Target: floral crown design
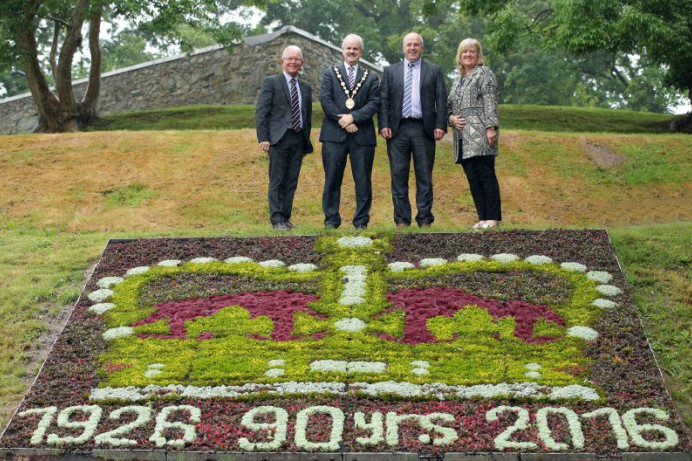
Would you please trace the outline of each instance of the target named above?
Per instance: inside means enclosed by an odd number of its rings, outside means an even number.
[[[511,254],[459,254],[455,260],[424,258],[417,263],[397,262],[386,264],[384,256],[391,248],[386,238],[354,237],[321,237],[315,247],[322,256],[321,267],[306,263],[287,266],[280,260],[255,261],[242,255],[222,260],[202,256],[189,261],[165,260],[156,265],[131,268],[121,277],[105,277],[98,281],[99,290],[89,293],[92,314],[102,316],[108,327],[102,334],[111,346],[102,358],[104,379],[90,394],[93,401],[116,399],[134,401],[173,395],[202,398],[253,395],[282,396],[319,393],[333,395],[427,397],[446,399],[507,396],[555,400],[568,399],[599,400],[600,390],[574,369],[588,369],[590,360],[582,354],[586,344],[599,336],[592,326],[601,309],[615,309],[622,289],[610,284],[613,275],[603,271],[590,271],[583,264],[568,262],[559,263],[539,254],[523,259]],[[509,271],[552,278],[570,288],[561,305],[544,306],[521,299],[504,299],[465,292],[462,286],[430,286],[429,278],[441,275],[452,277],[473,272],[502,273]],[[229,282],[213,295],[188,297],[173,290],[166,300],[142,300],[141,295],[148,285],[159,283],[174,285],[196,278],[199,284],[220,276]]]

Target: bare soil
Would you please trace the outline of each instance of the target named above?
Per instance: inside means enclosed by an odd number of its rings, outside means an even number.
[[[605,169],[618,167],[627,161],[627,158],[615,152],[606,145],[592,140],[582,138],[580,140],[580,144],[583,150],[591,161],[592,161],[598,166]]]

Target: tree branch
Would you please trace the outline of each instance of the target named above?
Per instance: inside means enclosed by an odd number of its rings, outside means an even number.
[[[61,18],[56,17],[52,16],[47,16],[47,19],[49,19],[53,21],[55,23],[59,23],[66,27],[70,26],[69,25],[69,23]]]
[[[65,115],[69,118],[77,115],[77,109],[72,88],[72,69],[73,59],[76,52],[82,41],[82,36],[81,29],[84,22],[86,9],[88,8],[90,0],[78,0],[70,18],[62,48],[60,52],[57,69],[57,77],[55,83],[57,94],[62,106],[66,113]]]
[[[548,18],[553,14],[553,9],[548,8],[536,14],[530,24],[526,26],[529,33],[532,33],[534,28]]]
[[[624,75],[617,69],[616,65],[613,65],[610,70],[611,75],[618,81],[619,81],[626,89],[629,84],[629,80],[627,79],[625,75]]]
[[[57,61],[56,61],[58,45],[60,33],[60,23],[55,20],[53,30],[53,37],[50,51],[49,60],[51,71],[54,81],[57,79]]]
[[[353,3],[353,7],[362,15],[365,17],[370,17],[374,18],[377,22],[381,21],[383,17],[383,15],[378,15],[369,10],[358,3]]]

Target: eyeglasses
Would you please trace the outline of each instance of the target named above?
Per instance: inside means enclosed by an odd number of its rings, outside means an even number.
[[[282,60],[289,62],[303,62],[303,59],[299,58],[282,58]]]

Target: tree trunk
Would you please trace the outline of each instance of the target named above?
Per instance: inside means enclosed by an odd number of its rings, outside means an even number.
[[[56,72],[55,81],[55,88],[60,107],[60,117],[57,121],[60,126],[59,131],[77,131],[79,124],[79,111],[72,87],[72,68],[74,56],[82,41],[82,36],[81,29],[84,22],[86,8],[89,6],[89,0],[78,0],[67,24],[65,36],[59,55]]]
[[[18,43],[22,51],[26,66],[27,83],[36,105],[39,116],[39,126],[38,131],[58,131],[58,124],[57,122],[60,102],[51,91],[41,69],[37,51],[37,46],[33,32],[29,30],[18,35]]]
[[[670,124],[670,131],[675,132],[681,133],[692,134],[692,111],[685,116],[674,120]],[[692,84],[691,82],[688,88],[688,97],[692,105]]]
[[[692,134],[692,113],[688,113],[687,115],[678,119],[673,120],[670,124],[670,129],[672,132],[681,133]]]
[[[82,102],[79,106],[79,118],[80,128],[85,128],[97,119],[97,105],[100,88],[101,62],[101,50],[99,38],[101,21],[102,8],[100,4],[95,6],[90,15],[88,37],[91,60],[88,86]]]
[[[35,102],[39,116],[38,132],[71,132],[87,125],[95,118],[99,89],[101,58],[100,46],[98,42],[102,10],[100,6],[89,13],[90,26],[89,37],[92,60],[89,85],[83,102],[76,101],[72,87],[72,68],[74,56],[82,41],[81,29],[90,6],[90,0],[77,0],[75,7],[67,22],[53,17],[55,24],[54,35],[55,41],[51,50],[50,62],[55,82],[55,92],[51,91],[40,64],[36,39],[36,27],[21,31],[18,35],[18,42],[26,68],[28,86]],[[22,13],[30,24],[36,24],[36,9],[41,2],[33,2]],[[65,38],[57,53],[59,36],[58,28],[61,23],[65,28]]]

